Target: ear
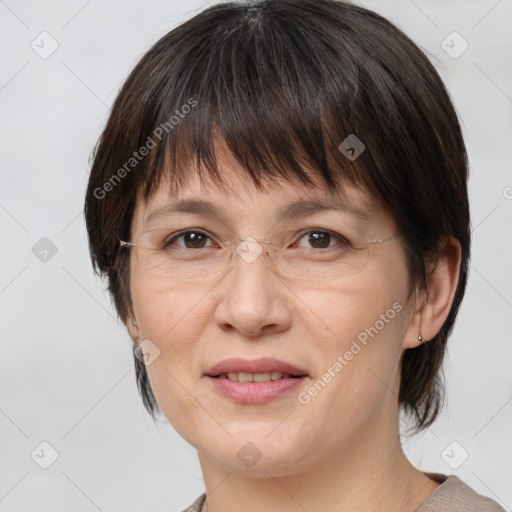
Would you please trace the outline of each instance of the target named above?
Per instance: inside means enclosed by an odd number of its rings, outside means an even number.
[[[131,338],[137,346],[140,342],[140,335],[139,328],[134,318],[129,315],[128,315],[124,322],[124,323]]]
[[[461,257],[461,249],[459,241],[453,237],[445,237],[442,241],[442,249],[434,265],[431,264],[432,269],[427,268],[427,289],[418,300],[410,323],[406,331],[403,342],[403,348],[414,348],[425,342],[429,341],[437,335],[444,323],[450,311],[457,287],[459,278],[459,272]],[[424,341],[419,339],[420,335]]]

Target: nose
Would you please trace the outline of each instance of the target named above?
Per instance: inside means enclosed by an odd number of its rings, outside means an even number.
[[[267,265],[265,260],[266,256],[263,252],[264,248],[251,237],[240,243],[233,255],[234,259],[233,266],[223,280],[220,292],[223,296],[216,307],[215,318],[218,325],[223,331],[237,331],[247,336],[255,337],[267,334],[283,332],[291,326],[291,308],[286,297],[287,288]]]

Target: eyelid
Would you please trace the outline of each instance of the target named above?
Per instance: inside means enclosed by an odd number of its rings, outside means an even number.
[[[185,235],[189,233],[199,233],[204,235],[211,241],[214,246],[220,245],[220,241],[214,236],[205,230],[200,228],[188,228],[183,230],[177,231],[170,235],[165,238],[162,242],[163,245],[167,245],[173,243]]]
[[[159,243],[163,245],[171,243],[189,233],[199,233],[205,235],[211,242],[214,246],[225,245],[230,245],[237,242],[242,238],[235,236],[231,236],[226,233],[219,233],[215,235],[207,229],[200,227],[188,227],[176,230],[162,226],[145,231],[145,233],[160,231],[165,232],[165,237],[161,238]],[[301,229],[290,229],[274,234],[278,236],[272,240],[268,240],[266,236],[262,236],[258,241],[270,243],[277,246],[281,242],[285,248],[288,244],[294,244],[307,234],[313,232],[324,232],[337,239],[342,243],[345,242],[351,245],[352,243],[350,237],[335,230],[324,227],[319,227],[318,225],[305,227]],[[277,237],[279,241],[275,241]]]
[[[335,231],[329,229],[323,228],[308,228],[310,229],[301,230],[294,239],[293,243],[295,243],[302,239],[306,235],[309,233],[316,232],[326,233],[331,236],[338,240],[338,241],[342,243],[346,243],[352,245],[349,239],[345,236]],[[333,247],[332,245],[328,247]]]

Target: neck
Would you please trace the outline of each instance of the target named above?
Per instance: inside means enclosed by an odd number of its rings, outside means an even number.
[[[329,455],[311,464],[307,471],[297,472],[280,470],[277,477],[271,471],[264,470],[249,476],[238,474],[223,468],[205,454],[199,452],[199,458],[207,491],[207,499],[203,511],[208,512],[224,512],[232,510],[243,512],[262,510],[267,512],[296,511],[320,512],[326,510],[334,512],[367,512],[371,511],[388,512],[414,512],[439,485],[417,469],[412,466],[402,451],[398,434],[398,419],[392,428],[369,428],[367,432],[358,431],[357,438],[344,441],[340,448],[328,451]]]

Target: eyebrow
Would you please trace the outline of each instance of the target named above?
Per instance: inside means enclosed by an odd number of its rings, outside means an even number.
[[[297,218],[301,218],[311,214],[326,211],[340,211],[345,213],[349,213],[363,220],[370,220],[372,217],[366,209],[347,200],[339,200],[327,198],[321,199],[302,199],[284,205],[278,209],[278,220],[282,220],[284,217]]]
[[[277,220],[280,221],[286,217],[295,219],[307,217],[312,214],[327,211],[339,211],[349,213],[363,220],[369,220],[373,218],[365,209],[347,200],[343,201],[327,198],[321,199],[300,199],[286,204],[280,207],[277,211]],[[165,205],[151,212],[146,219],[145,223],[147,224],[156,219],[174,213],[182,213],[216,217],[222,220],[226,220],[224,211],[212,202],[208,201],[193,199],[181,199]]]

